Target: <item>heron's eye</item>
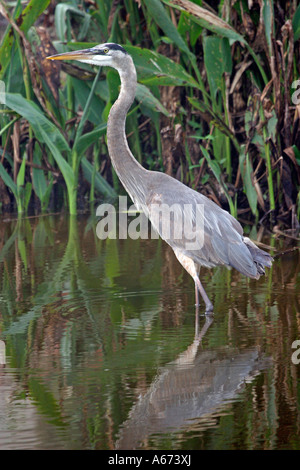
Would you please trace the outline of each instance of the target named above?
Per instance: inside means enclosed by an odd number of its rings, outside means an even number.
[[[104,51],[104,53],[106,54],[110,51],[108,50],[110,49],[106,48],[102,50]]]

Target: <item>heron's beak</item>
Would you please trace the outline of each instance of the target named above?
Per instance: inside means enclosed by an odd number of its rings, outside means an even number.
[[[47,59],[52,60],[73,60],[88,59],[89,55],[93,55],[92,54],[90,49],[81,50],[68,52],[67,52],[50,56],[47,57]]]

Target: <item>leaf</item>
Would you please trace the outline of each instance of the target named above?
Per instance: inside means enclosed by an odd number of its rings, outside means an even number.
[[[146,8],[159,27],[160,27],[167,37],[171,39],[178,47],[180,49],[185,52],[189,57],[194,56],[181,36],[174,25],[166,11],[160,0],[147,0],[145,3]]]
[[[131,54],[138,72],[139,81],[144,84],[177,85],[177,86],[188,85],[199,88],[199,86],[195,79],[185,71],[185,70],[181,65],[158,53],[157,52],[132,46],[125,46],[126,50]]]
[[[234,41],[239,41],[242,43],[246,43],[245,39],[232,27],[227,23],[209,10],[205,9],[194,3],[188,0],[163,0],[163,2],[174,8],[190,13],[193,20],[202,27],[219,35],[222,37],[226,37]]]
[[[26,34],[30,27],[34,24],[36,20],[45,10],[49,4],[51,0],[31,0],[24,9],[23,11],[16,15],[15,20],[19,20],[17,22],[20,29]],[[5,34],[1,44],[0,51],[0,62],[1,66],[0,73],[0,80],[4,75],[6,70],[11,60],[11,56],[12,46],[14,42],[14,36],[11,32],[11,28],[8,28]]]
[[[248,152],[245,156],[244,147],[242,145],[241,152],[239,158],[241,173],[244,185],[244,189],[249,203],[249,205],[253,214],[256,215],[257,211],[257,202],[258,196],[252,179],[253,169],[249,157]]]
[[[269,138],[271,138],[276,145],[277,133],[277,127],[278,119],[276,116],[275,110],[272,111],[272,116],[268,119],[267,124],[268,134]]]
[[[109,69],[106,75],[106,80],[108,88],[109,96],[108,103],[113,103],[117,99],[119,95],[121,82],[119,73],[114,69]]]
[[[51,192],[53,185],[53,178],[51,174],[48,184],[46,178],[42,169],[34,168],[33,166],[32,170],[33,174],[33,184],[34,190],[40,200],[41,204],[42,211],[44,211],[48,205]]]
[[[296,159],[298,165],[300,166],[300,152],[299,148],[295,145],[292,146],[295,156],[295,160]]]
[[[216,127],[224,134],[229,137],[230,137],[238,152],[240,151],[240,147],[234,135],[225,122],[223,117],[221,113],[217,114],[210,106],[205,104],[205,103],[195,99],[196,98],[188,98],[189,102],[197,109],[206,116],[206,120],[212,123]]]
[[[32,181],[34,190],[39,199],[40,199],[42,212],[44,212],[48,205],[53,185],[53,178],[51,172],[48,178],[48,183],[47,181],[44,170],[40,169],[41,168],[32,167]],[[41,155],[41,150],[39,145],[35,145],[33,156],[33,164],[40,165],[42,160]]]
[[[76,131],[74,142],[74,148],[77,148],[76,147],[78,140],[81,136],[83,131],[84,125],[88,117],[90,108],[92,103],[95,98],[95,91],[98,80],[101,72],[101,68],[99,68],[97,73],[94,79],[93,83],[83,107],[83,111],[81,119],[77,128]],[[77,163],[79,164],[78,156],[80,157],[76,151],[77,150],[75,150],[76,156],[77,154],[76,161],[77,161],[76,165],[77,167]],[[99,114],[99,110],[97,110],[97,115]],[[99,118],[97,121],[98,122]]]
[[[273,24],[274,13],[273,8],[273,1],[269,0],[265,0],[263,3],[263,7],[262,11],[263,13],[264,27],[267,44],[268,44],[269,54],[270,58],[272,55],[272,42],[274,25]]]
[[[82,155],[91,145],[99,139],[101,135],[102,135],[106,132],[107,124],[108,123],[105,123],[101,124],[93,130],[85,134],[81,135],[78,139],[76,143],[76,146],[74,146],[74,150],[79,154],[77,155]]]
[[[51,174],[50,179],[50,180],[48,184],[46,193],[45,193],[42,202],[41,200],[42,206],[42,211],[43,211],[48,207],[49,201],[51,194],[53,183],[53,178]]]
[[[222,85],[222,77],[225,72],[231,73],[232,69],[231,52],[228,39],[226,38],[221,38],[217,36],[207,36],[204,41],[204,61],[208,79],[210,87],[210,91],[213,96],[216,97],[217,91],[221,89]]]
[[[53,144],[57,147],[59,151],[70,151],[69,145],[57,127],[50,121],[45,117],[43,113],[37,105],[31,101],[28,100],[19,94],[10,93],[6,93],[6,105],[20,115],[26,119],[32,126],[35,131],[38,140],[45,142],[43,138],[45,134],[52,140]]]
[[[36,137],[40,142],[44,142],[52,153],[68,187],[70,190],[74,185],[74,174],[72,169],[61,153],[61,151],[70,151],[68,144],[63,136],[54,124],[46,118],[37,106],[32,102],[18,94],[6,93],[6,105],[25,118],[31,125]]]
[[[32,177],[34,190],[39,199],[42,201],[47,190],[48,185],[47,184],[46,178],[43,170],[35,167],[32,167]],[[38,157],[39,147],[40,146],[36,145],[34,150],[33,159],[33,163],[37,165],[41,164],[40,163],[40,159]]]
[[[183,11],[180,16],[179,22],[177,28],[178,32],[180,33],[182,37],[185,37],[188,33],[189,39],[189,41],[192,47],[194,47],[196,43],[196,42],[203,30],[201,26],[197,24],[191,19],[191,15],[184,11]]]
[[[26,157],[24,156],[20,167],[19,170],[17,177],[17,186],[19,187],[24,185],[25,177],[25,173]]]
[[[300,5],[298,5],[298,6],[292,20],[292,24],[294,35],[294,41],[297,41],[300,37]]]
[[[230,25],[213,13],[187,0],[163,0],[163,2],[174,8],[191,13],[191,17],[196,23],[214,33],[227,38],[233,41],[238,41],[245,45],[259,69],[265,85],[269,82],[263,68],[260,63],[259,58],[244,38]]]
[[[208,164],[214,175],[221,187],[222,187],[227,199],[230,209],[230,213],[235,216],[236,214],[236,209],[234,205],[231,197],[228,192],[227,188],[223,182],[221,177],[222,173],[222,172],[221,168],[219,164],[216,160],[212,160],[207,150],[201,145],[200,146],[201,150]]]
[[[96,173],[95,178],[95,187],[99,193],[109,198],[115,198],[117,195],[115,191],[100,174],[101,173]],[[88,161],[86,157],[81,158],[81,164],[84,175],[87,180],[91,183],[94,170],[93,165]]]
[[[74,188],[75,179],[73,171],[71,167],[61,154],[60,152],[53,142],[50,136],[46,132],[44,128],[37,126],[37,133],[41,135],[42,139],[46,144],[50,150],[63,176],[69,191]]]
[[[84,109],[89,96],[91,91],[91,88],[87,82],[72,77],[71,79],[73,87],[76,92],[75,94],[77,103]],[[87,115],[87,119],[91,121],[93,124],[98,125],[104,108],[103,102],[95,93],[92,97],[90,105],[88,111]]]
[[[13,193],[16,198],[17,196],[17,186],[12,179],[3,166],[1,162],[0,165],[0,175],[2,178],[5,184]]]
[[[149,88],[142,84],[137,84],[136,94],[136,98],[140,103],[149,108],[156,111],[156,112],[160,112],[166,116],[170,115],[168,111],[157,98],[153,95],[149,89]]]
[[[60,3],[56,5],[55,12],[55,24],[56,32],[58,37],[61,41],[65,41],[66,37],[67,27],[67,15],[70,14],[77,15],[83,17],[88,16],[90,19],[90,15],[86,15],[86,13],[71,5],[66,3]]]
[[[212,160],[209,154],[206,149],[202,146],[200,145],[201,150],[208,164],[214,175],[219,183],[223,188],[223,184],[221,178],[222,171],[220,166],[216,160]]]

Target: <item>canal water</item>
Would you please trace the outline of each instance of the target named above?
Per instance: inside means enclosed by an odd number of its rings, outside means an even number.
[[[170,248],[162,240],[99,240],[96,234],[96,220],[85,216],[71,219],[61,214],[21,220],[9,220],[3,216],[0,225],[0,449],[166,449],[170,450],[219,449],[300,449],[300,310],[300,267],[299,242],[292,238],[264,238],[262,242],[273,247],[275,258],[273,266],[266,276],[257,281],[247,279],[235,271],[223,268],[201,269],[201,279],[215,307],[214,316],[203,315],[203,306],[195,313],[193,281],[179,264]]]

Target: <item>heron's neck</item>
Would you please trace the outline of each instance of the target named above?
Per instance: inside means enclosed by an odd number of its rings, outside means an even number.
[[[121,90],[118,98],[112,107],[109,114],[107,128],[107,139],[109,154],[116,172],[123,185],[135,204],[139,201],[143,204],[145,204],[143,186],[146,170],[139,164],[130,151],[126,137],[125,129],[126,115],[135,98],[136,86],[137,80],[135,67],[130,56],[128,56],[128,61],[123,70],[118,70],[121,80]]]

